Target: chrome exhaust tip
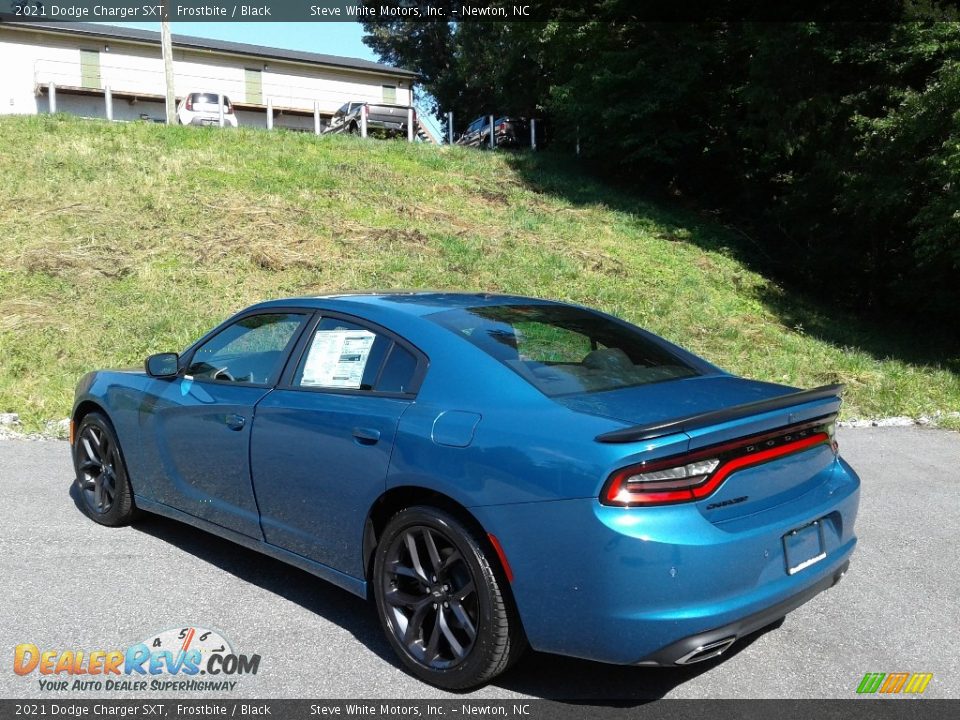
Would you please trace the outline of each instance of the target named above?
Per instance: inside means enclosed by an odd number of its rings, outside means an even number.
[[[837,571],[836,571],[833,577],[833,585],[831,586],[836,586],[846,575],[849,569],[849,562],[847,562]]]
[[[728,649],[736,640],[736,636],[732,636],[715,642],[700,646],[685,655],[676,661],[676,665],[688,665],[714,658],[720,655]]]

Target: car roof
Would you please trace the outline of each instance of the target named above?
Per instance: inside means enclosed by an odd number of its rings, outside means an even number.
[[[280,306],[293,306],[346,311],[350,309],[387,312],[413,316],[423,316],[447,310],[470,307],[521,304],[556,305],[561,303],[554,301],[508,294],[431,290],[362,291],[335,293],[306,297],[294,297],[268,301],[256,305],[249,309],[267,309]]]

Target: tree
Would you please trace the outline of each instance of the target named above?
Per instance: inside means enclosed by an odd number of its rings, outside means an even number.
[[[433,102],[432,111],[439,118],[452,109],[461,124],[475,116],[490,113],[535,116],[540,110],[540,100],[545,96],[549,81],[539,54],[543,25],[538,23],[426,22],[411,23],[400,19],[394,21],[379,19],[362,23],[365,29],[364,42],[376,52],[382,61],[418,72],[420,85]],[[410,7],[418,6],[424,12],[427,5],[436,7],[435,3],[406,4]],[[381,5],[367,0],[366,5]]]
[[[876,0],[885,13],[910,12],[910,22],[647,22],[631,17],[632,0],[595,0],[577,10],[558,5],[545,23],[369,23],[367,41],[384,59],[418,70],[439,111],[453,109],[463,123],[475,115],[500,112],[549,117],[554,145],[571,147],[579,137],[583,160],[607,177],[632,186],[659,187],[721,213],[753,232],[778,275],[861,311],[911,319],[923,311],[960,326],[960,23],[939,21],[945,13],[933,0]]]

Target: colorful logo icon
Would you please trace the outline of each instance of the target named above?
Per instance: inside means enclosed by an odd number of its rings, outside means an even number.
[[[896,673],[866,673],[855,691],[859,694],[872,694],[876,693],[887,694],[922,694],[933,677],[933,673],[918,673],[898,672]]]

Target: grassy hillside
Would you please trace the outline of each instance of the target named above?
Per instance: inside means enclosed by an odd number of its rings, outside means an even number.
[[[352,288],[431,287],[513,292],[578,301],[621,315],[691,349],[735,373],[804,387],[838,380],[848,384],[845,417],[933,414],[960,409],[960,365],[956,358],[920,362],[898,349],[910,345],[860,330],[849,319],[788,294],[738,261],[737,239],[718,226],[623,195],[587,180],[550,155],[520,156],[342,137],[323,138],[280,132],[204,130],[40,117],[0,119],[0,409],[18,412],[32,429],[68,413],[76,378],[93,367],[138,365],[147,353],[180,348],[233,311],[260,299]]]

